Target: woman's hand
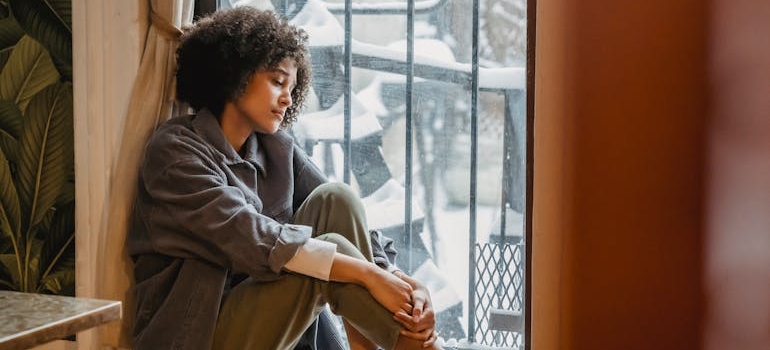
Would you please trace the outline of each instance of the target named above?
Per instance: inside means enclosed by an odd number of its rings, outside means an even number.
[[[423,341],[423,346],[428,347],[436,341],[435,328],[435,317],[427,288],[417,281],[399,271],[391,273],[370,262],[354,258],[340,253],[335,253],[330,273],[330,280],[340,282],[360,284],[382,305],[394,315],[395,320],[403,326],[402,334],[407,337]]]
[[[394,275],[373,265],[372,273],[367,275],[369,277],[364,279],[364,286],[372,295],[376,300],[392,313],[394,314],[407,312],[411,313],[414,293],[413,288],[410,284]]]
[[[394,319],[401,324],[404,328],[400,333],[404,336],[418,340],[423,341],[423,347],[429,347],[435,343],[437,336],[435,332],[435,316],[430,297],[429,291],[424,285],[400,271],[396,271],[395,275],[407,283],[413,288],[412,295],[412,304],[410,310],[403,310],[399,311],[394,314]]]
[[[412,306],[412,295],[413,289],[410,284],[394,275],[382,269],[373,263],[348,256],[340,253],[335,253],[330,273],[330,280],[338,282],[353,283],[363,286],[375,299],[388,310],[394,314],[399,311],[407,311],[411,312]]]

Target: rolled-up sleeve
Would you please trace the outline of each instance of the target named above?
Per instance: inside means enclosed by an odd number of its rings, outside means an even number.
[[[298,249],[296,255],[286,263],[285,267],[289,270],[323,280],[328,282],[336,249],[336,244],[318,239],[310,238],[303,246]],[[309,229],[311,227],[303,226]]]

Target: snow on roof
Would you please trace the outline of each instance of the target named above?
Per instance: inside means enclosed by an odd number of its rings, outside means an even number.
[[[309,35],[309,45],[313,47],[336,46],[344,46],[344,30],[336,18],[328,9],[326,4],[319,0],[308,0],[299,13],[292,19],[291,23],[307,31]],[[456,62],[453,53],[446,43],[439,40],[416,38],[414,42],[414,63],[446,69],[450,71],[459,71],[467,74],[471,74],[471,64]],[[525,89],[525,67],[489,68],[479,67],[479,87],[483,89]],[[365,43],[352,39],[352,50],[354,54],[397,61],[406,62],[406,41],[397,41],[388,46]],[[400,74],[389,73],[391,79],[401,76]],[[379,7],[390,3],[379,3]],[[400,3],[392,3],[394,7]]]
[[[344,96],[341,96],[330,108],[320,111],[306,114],[299,118],[295,125],[294,130],[299,138],[303,139],[339,141],[343,139],[344,135]],[[351,138],[356,139],[383,131],[376,116],[353,94],[351,102]]]
[[[344,45],[344,30],[334,16],[320,0],[308,0],[300,11],[290,21],[290,23],[303,29],[309,34],[309,46],[340,46]]]

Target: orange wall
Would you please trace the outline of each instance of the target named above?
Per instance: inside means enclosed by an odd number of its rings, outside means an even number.
[[[538,2],[536,68],[533,230],[533,350],[570,349],[580,350],[617,349],[699,349],[702,294],[701,279],[704,166],[705,149],[707,4],[701,0],[600,1],[596,0],[542,0]]]

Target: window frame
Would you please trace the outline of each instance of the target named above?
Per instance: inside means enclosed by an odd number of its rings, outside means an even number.
[[[532,342],[532,239],[533,177],[535,102],[535,65],[537,0],[526,0],[527,8],[525,78],[525,112],[526,134],[524,158],[525,169],[524,198],[524,266],[523,345],[525,350],[530,350]],[[345,38],[343,59],[345,67],[352,67],[373,69],[367,65],[369,58],[351,52],[352,43],[351,24],[353,15],[382,14],[404,14],[408,15],[407,28],[407,55],[406,62],[390,61],[396,68],[394,72],[406,73],[406,114],[410,116],[412,107],[411,89],[416,70],[421,73],[417,76],[435,80],[440,75],[429,65],[422,65],[414,61],[413,45],[414,35],[414,15],[423,13],[444,5],[448,0],[406,0],[406,7],[385,6],[379,9],[375,6],[346,0],[342,3],[328,4],[331,13],[345,15]],[[478,104],[477,101],[480,90],[479,83],[478,63],[479,0],[473,0],[473,37],[474,45],[470,76],[470,87],[474,110]],[[344,148],[349,150],[351,146],[350,133],[351,85],[351,69],[345,69],[345,132]],[[222,0],[196,0],[196,17],[219,7]],[[411,201],[406,201],[404,228],[408,237],[412,236],[412,225],[407,224],[410,220],[412,214]],[[350,151],[346,151],[344,157],[344,182],[350,183],[351,164]],[[468,77],[460,72],[454,72],[449,83],[466,84]],[[284,13],[290,0],[280,0],[275,12]],[[407,172],[406,198],[411,198],[411,174]],[[411,141],[406,141],[406,162],[411,165]],[[475,227],[475,211],[471,208],[471,226]],[[477,137],[476,127],[472,126],[472,138]],[[475,186],[471,186],[471,197],[475,196]],[[473,287],[469,281],[469,293],[473,293]],[[473,342],[473,336],[469,330],[468,338]],[[477,158],[475,154],[471,156],[472,163]],[[472,173],[471,183],[477,183]],[[506,96],[506,110],[510,107]],[[473,267],[469,266],[469,274],[473,273]],[[473,254],[469,260],[473,264]],[[468,313],[474,312],[468,307]]]

